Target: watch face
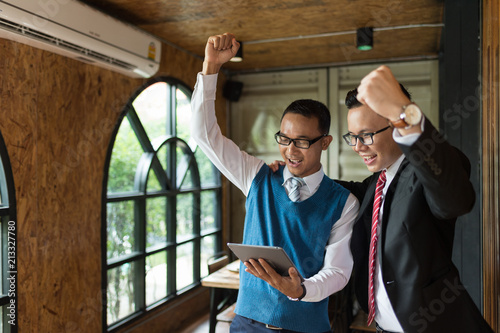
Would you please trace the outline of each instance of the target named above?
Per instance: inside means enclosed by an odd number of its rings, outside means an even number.
[[[421,122],[422,117],[422,113],[418,106],[414,104],[409,104],[406,108],[404,112],[405,116],[404,119],[407,124],[412,125],[416,125]]]

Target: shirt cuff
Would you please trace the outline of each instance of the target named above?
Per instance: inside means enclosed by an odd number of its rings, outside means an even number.
[[[415,133],[402,136],[397,129],[398,128],[394,128],[393,133],[393,139],[394,139],[396,143],[404,145],[409,146],[413,145],[418,139],[422,133]],[[424,129],[425,117],[423,117],[420,126],[423,133]]]
[[[197,76],[197,82],[198,88],[205,92],[205,100],[215,100],[216,98],[216,93],[218,74],[215,74],[203,75],[200,71]]]

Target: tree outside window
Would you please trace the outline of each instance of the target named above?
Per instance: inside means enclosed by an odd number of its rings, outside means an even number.
[[[106,314],[103,320],[108,328],[112,329],[160,304],[170,300],[198,285],[201,278],[207,275],[207,259],[220,250],[221,234],[220,214],[221,210],[221,191],[220,174],[191,138],[190,131],[191,110],[190,105],[191,91],[179,81],[167,78],[161,78],[147,84],[134,96],[126,106],[109,151],[106,169],[107,178],[104,185],[107,193],[104,204],[103,225],[106,243],[103,247]]]

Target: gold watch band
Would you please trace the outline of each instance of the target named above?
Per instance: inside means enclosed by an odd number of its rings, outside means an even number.
[[[389,119],[389,125],[394,128],[404,128],[408,127],[408,124],[403,120],[405,119],[399,119],[396,121],[390,121]]]

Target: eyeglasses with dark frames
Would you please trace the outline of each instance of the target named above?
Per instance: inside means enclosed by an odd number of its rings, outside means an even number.
[[[357,135],[352,134],[348,133],[344,135],[343,134],[343,138],[348,145],[351,146],[356,146],[358,138],[362,144],[367,145],[371,145],[374,143],[373,138],[374,135],[382,132],[386,130],[392,126],[388,126],[378,131],[370,133],[364,133]]]
[[[313,144],[318,141],[322,138],[326,136],[328,134],[324,134],[316,138],[311,140],[303,139],[292,139],[280,134],[279,130],[275,135],[276,142],[281,145],[285,146],[289,146],[292,142],[294,143],[295,147],[302,149],[307,149]]]

